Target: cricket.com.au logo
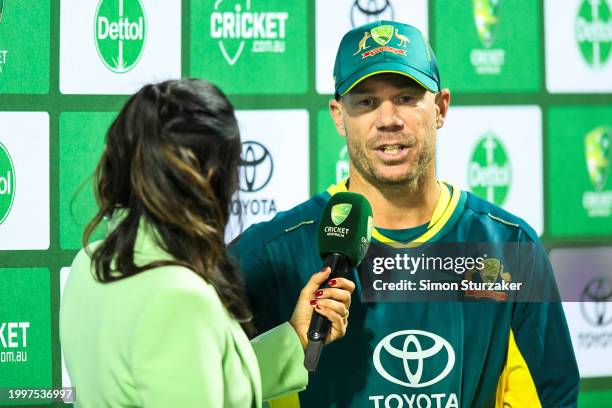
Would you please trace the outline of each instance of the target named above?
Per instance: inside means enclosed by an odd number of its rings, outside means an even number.
[[[145,12],[141,0],[100,0],[95,13],[94,32],[94,40],[99,57],[106,67],[113,72],[120,74],[128,72],[135,67],[142,55],[145,47],[147,28]]]
[[[470,61],[478,74],[487,75],[495,75],[501,73],[505,60],[505,49],[493,48],[498,28],[499,16],[498,12],[500,0],[473,0],[473,10],[475,25],[477,32],[484,49],[473,49],[470,54]]]
[[[594,191],[587,191],[583,193],[582,201],[583,207],[586,210],[589,217],[609,217],[612,213],[612,190],[605,190],[607,183],[610,170],[612,131],[611,127],[601,126],[590,131],[585,137],[585,154],[587,171]]]
[[[412,390],[431,386],[438,383],[448,376],[453,369],[456,360],[454,349],[448,341],[439,335],[424,330],[403,330],[389,334],[378,343],[373,354],[373,361],[375,369],[383,378],[392,383],[411,389],[411,394],[370,395],[369,399],[375,408],[395,406],[426,407],[459,407],[458,398],[455,393],[415,394]]]
[[[30,322],[0,322],[0,364],[12,364],[28,362],[28,355],[27,351],[28,343],[28,330],[30,327]]]
[[[289,13],[282,11],[273,11],[257,12],[253,11],[253,3],[258,0],[216,0],[214,4],[214,11],[210,17],[211,37],[217,41],[221,53],[229,65],[235,65],[245,50],[252,53],[284,53],[286,49],[286,42],[287,22],[289,18]]]
[[[504,204],[511,186],[511,165],[509,156],[501,140],[489,130],[477,143],[473,151],[468,167],[468,175],[467,179],[470,190],[477,195],[497,205],[501,206]]]
[[[579,8],[575,22],[575,36],[578,47],[582,56],[588,65],[593,68],[599,68],[604,66],[607,62],[609,58],[612,45],[612,20],[608,0],[583,0]]]
[[[9,214],[13,205],[15,196],[15,171],[13,163],[8,151],[4,145],[0,142],[0,225],[5,221]]]
[[[3,68],[6,63],[6,59],[8,51],[5,49],[0,49],[0,74],[4,73],[3,72]],[[0,25],[2,25],[4,18],[4,0],[0,0]]]

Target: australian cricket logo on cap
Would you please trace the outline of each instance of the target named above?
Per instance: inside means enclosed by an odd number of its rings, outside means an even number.
[[[508,154],[502,142],[493,132],[489,131],[477,143],[471,156],[470,162],[468,166],[468,183],[470,190],[479,196],[495,204],[500,206],[504,204],[511,186],[511,165]]]
[[[5,221],[9,214],[13,204],[15,196],[15,169],[12,160],[6,147],[0,142],[0,225]]]
[[[412,26],[396,22],[383,20],[369,23],[351,30],[345,34],[340,43],[336,57],[334,69],[335,90],[337,94],[344,95],[362,80],[370,76],[381,73],[396,73],[410,77],[431,92],[438,92],[440,88],[440,82],[439,73],[435,57],[428,43],[419,30]]]
[[[477,32],[484,49],[474,48],[470,53],[470,61],[478,74],[485,75],[500,74],[505,61],[505,49],[493,48],[498,28],[499,19],[498,14],[500,0],[473,0],[473,10],[475,26]]]
[[[370,38],[380,45],[380,46],[365,52],[361,53],[362,60],[384,51],[390,52],[394,54],[406,55],[406,50],[399,48],[388,46],[387,45],[395,35],[399,42],[400,43],[396,46],[405,48],[410,41],[406,36],[399,34],[398,29],[394,29],[394,27],[390,25],[385,25],[372,28],[369,32],[365,32],[362,38],[359,42],[359,48],[355,54],[355,55],[368,48],[367,41]]]
[[[333,206],[331,210],[331,218],[333,223],[337,226],[344,222],[350,213],[352,208],[352,204],[346,203],[342,203]]]
[[[575,21],[575,36],[580,52],[582,56],[589,66],[596,68],[604,66],[607,62],[609,58],[612,45],[612,20],[608,0],[583,0],[578,10],[578,14]]]
[[[143,54],[147,30],[145,12],[140,0],[100,0],[95,15],[94,38],[99,57],[107,68],[113,72],[121,74],[129,71],[135,67]]]
[[[612,129],[605,126],[599,126],[588,133],[585,137],[585,155],[587,172],[594,191],[584,191],[582,201],[583,207],[590,217],[609,217],[612,213],[612,191],[605,189],[607,183],[610,170]]]

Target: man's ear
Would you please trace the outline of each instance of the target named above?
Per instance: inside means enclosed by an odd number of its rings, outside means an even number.
[[[451,97],[450,90],[446,88],[439,91],[435,96],[435,103],[437,108],[436,119],[436,123],[438,130],[444,125],[447,113],[450,105],[450,101]]]
[[[343,118],[342,103],[337,100],[333,99],[329,101],[329,111],[338,133],[345,138],[346,134]]]

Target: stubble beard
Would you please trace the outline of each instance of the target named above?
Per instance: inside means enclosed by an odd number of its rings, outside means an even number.
[[[412,161],[410,169],[406,172],[397,176],[391,177],[381,174],[368,158],[365,153],[365,147],[352,141],[351,137],[347,134],[347,144],[350,161],[355,169],[369,184],[386,188],[412,191],[416,191],[426,175],[431,163],[435,157],[435,129],[429,131],[421,141],[421,143],[414,146],[419,149],[416,156]]]

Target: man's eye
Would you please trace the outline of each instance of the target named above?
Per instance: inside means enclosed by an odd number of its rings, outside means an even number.
[[[409,104],[413,102],[413,98],[412,96],[404,95],[399,98],[401,103],[404,104]]]
[[[374,99],[372,98],[365,98],[357,101],[357,105],[360,107],[370,107],[374,105]]]

